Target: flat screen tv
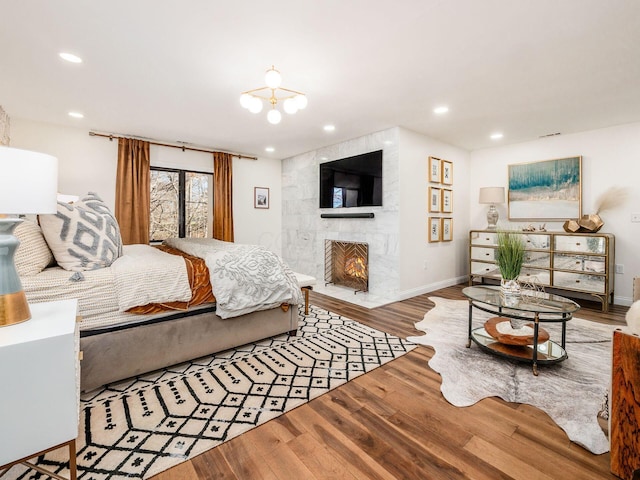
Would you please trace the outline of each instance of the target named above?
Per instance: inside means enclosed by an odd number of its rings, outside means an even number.
[[[382,150],[380,150],[355,156],[320,164],[320,208],[366,207],[371,206],[382,206]]]

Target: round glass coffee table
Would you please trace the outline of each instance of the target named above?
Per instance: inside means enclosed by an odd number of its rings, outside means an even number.
[[[517,296],[505,296],[498,286],[473,286],[464,288],[462,292],[469,300],[468,349],[472,341],[485,351],[514,360],[532,363],[533,374],[538,376],[538,364],[551,364],[563,361],[568,357],[565,347],[566,339],[566,323],[580,307],[576,302],[561,296],[540,292],[524,292]],[[562,323],[561,343],[550,340],[547,332],[539,324],[548,322]],[[473,328],[473,312],[474,308],[497,316],[488,320],[480,327]],[[511,324],[519,323],[514,329]]]

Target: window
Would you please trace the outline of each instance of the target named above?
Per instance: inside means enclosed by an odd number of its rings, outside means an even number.
[[[208,173],[155,167],[151,167],[150,228],[150,241],[160,241],[172,237],[182,237],[205,238],[211,236],[212,224],[213,175]]]

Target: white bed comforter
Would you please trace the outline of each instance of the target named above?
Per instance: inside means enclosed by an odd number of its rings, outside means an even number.
[[[187,270],[184,259],[180,256],[169,254],[147,245],[124,245],[123,254],[111,265],[114,275],[120,313],[133,307],[155,303],[163,303],[177,301],[189,301],[192,295]]]
[[[164,241],[165,244],[204,259],[210,273],[212,289],[216,299],[216,314],[222,318],[230,318],[254,311],[272,309],[283,303],[297,305],[303,302],[301,291],[294,274],[279,256],[261,246],[238,244],[211,239],[185,239],[173,238]]]
[[[81,330],[88,330],[117,325],[133,323],[143,320],[145,316],[127,313],[128,308],[149,303],[163,303],[173,301],[189,301],[192,295],[189,284],[185,263],[182,257],[168,254],[147,245],[124,246],[124,255],[118,259],[109,267],[81,272],[71,272],[56,266],[48,268],[36,275],[21,277],[21,281],[29,303],[36,303],[54,301],[70,298],[77,298],[79,302],[79,312],[82,317]],[[166,312],[155,315],[160,316],[169,315],[175,312]]]

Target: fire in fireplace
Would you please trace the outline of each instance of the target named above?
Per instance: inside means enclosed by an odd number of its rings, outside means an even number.
[[[350,242],[330,240],[325,240],[325,283],[344,286],[355,289],[355,293],[368,291],[368,244],[364,243]]]

